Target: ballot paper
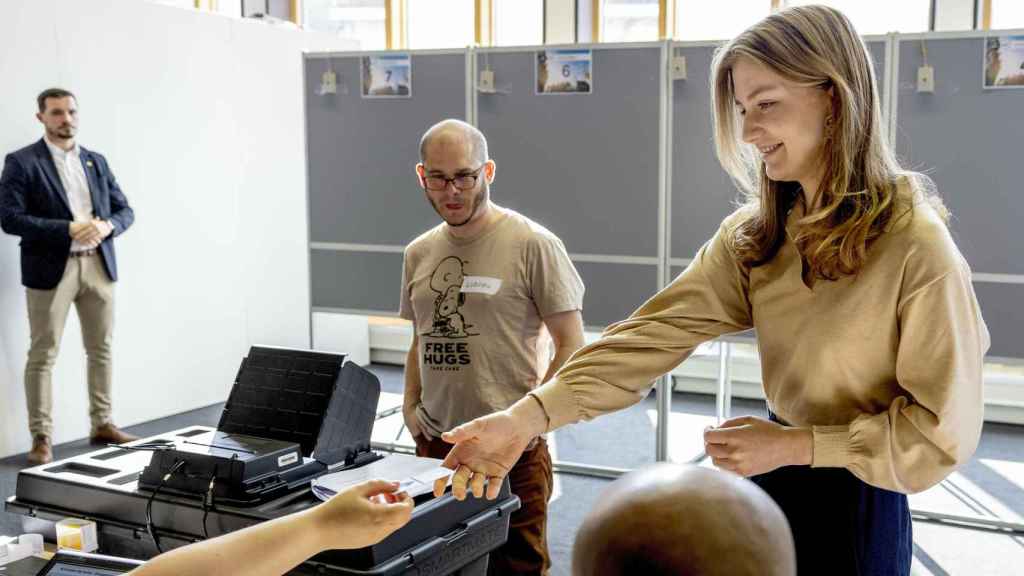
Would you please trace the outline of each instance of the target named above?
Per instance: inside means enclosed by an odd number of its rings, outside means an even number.
[[[312,491],[320,499],[325,501],[349,487],[371,480],[383,480],[399,483],[399,491],[414,497],[432,492],[435,479],[449,477],[453,471],[441,466],[442,460],[430,458],[424,458],[403,454],[390,454],[383,458],[359,467],[321,476],[312,482]]]

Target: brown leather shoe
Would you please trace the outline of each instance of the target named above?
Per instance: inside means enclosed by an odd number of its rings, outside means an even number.
[[[111,423],[106,423],[96,428],[92,433],[90,440],[93,444],[104,444],[108,443],[117,444],[121,444],[139,439],[140,437],[123,432]]]
[[[44,435],[36,435],[33,439],[33,443],[32,448],[27,457],[29,464],[35,466],[50,463],[53,459],[51,443],[50,438]]]

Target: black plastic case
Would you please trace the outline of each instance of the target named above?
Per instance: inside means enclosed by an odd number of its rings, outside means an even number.
[[[152,526],[164,550],[224,534],[321,504],[309,488],[310,480],[325,472],[359,466],[381,457],[370,450],[370,439],[380,392],[377,378],[340,355],[254,346],[242,363],[217,429],[204,426],[190,427],[20,471],[15,494],[6,501],[6,511],[23,516],[26,532],[45,532],[55,540],[54,522],[69,516],[96,521],[102,553],[146,560],[159,552],[147,529],[147,502],[152,500]],[[450,494],[418,502],[409,523],[378,544],[357,550],[334,550],[319,555],[297,568],[295,574],[441,575],[446,574],[484,574],[488,553],[506,541],[510,514],[521,505],[506,481],[496,501],[471,498],[458,502]],[[201,459],[189,460],[195,470],[182,469],[181,479],[156,493],[139,486],[142,478],[152,489],[173,466],[186,446],[209,446],[222,441],[225,435],[242,435],[270,440],[265,453],[280,445],[301,446],[302,464],[271,470],[259,466],[247,471],[231,469],[212,500],[204,497],[213,469]],[[174,448],[153,452],[139,449],[145,446]],[[223,458],[205,455],[223,465]]]
[[[276,497],[326,472],[330,466],[334,470],[363,465],[379,458],[369,447],[380,390],[379,382],[375,376],[351,362],[345,363],[344,355],[310,351],[254,346],[242,361],[220,419],[215,437],[202,443],[187,439],[175,442],[174,449],[156,451],[138,483],[142,489],[201,495],[206,493],[213,477],[215,498],[238,505],[254,505]],[[239,446],[235,453],[217,446]],[[297,447],[302,457],[293,458]]]
[[[521,506],[518,497],[511,494],[506,480],[497,499],[492,501],[470,497],[459,502],[449,494],[417,503],[411,522],[376,545],[354,550],[336,550],[323,553],[296,569],[293,574],[358,574],[389,575],[405,574],[436,575],[461,573],[467,576],[486,566],[486,555],[506,541],[510,515]],[[105,449],[64,462],[22,471],[18,476],[16,494],[6,501],[6,512],[22,515],[25,531],[46,532],[54,538],[54,523],[66,517],[84,518],[97,522],[101,553],[147,560],[158,553],[146,529],[145,508],[150,493],[136,489],[135,481],[123,482],[116,467],[118,459],[138,459],[138,453],[120,454],[104,459],[111,451]],[[163,551],[204,539],[204,512],[200,500],[161,492],[154,501],[152,513]],[[217,505],[207,513],[206,530],[213,537],[321,504],[307,487],[257,506],[241,507]],[[197,429],[211,434],[212,428],[193,427],[168,434],[193,434]],[[86,469],[83,461],[98,460],[101,465]]]

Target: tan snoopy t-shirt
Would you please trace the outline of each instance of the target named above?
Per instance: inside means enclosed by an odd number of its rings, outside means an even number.
[[[473,239],[454,238],[443,223],[420,236],[405,248],[400,315],[412,322],[420,341],[418,353],[422,388],[418,419],[425,434],[433,437],[475,418],[509,407],[539,384],[549,366],[550,340],[542,318],[565,311],[582,310],[583,284],[561,241],[544,227],[511,210],[496,207],[502,215]]]

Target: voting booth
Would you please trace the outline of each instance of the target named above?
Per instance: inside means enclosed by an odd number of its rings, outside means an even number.
[[[352,472],[374,463],[402,480],[424,469],[422,460],[406,455],[383,455],[368,450],[379,385],[374,376],[338,355],[254,347],[244,360],[218,428],[192,426],[19,471],[15,495],[6,500],[6,511],[23,516],[24,531],[55,535],[55,523],[71,516],[95,522],[101,554],[145,560],[163,551],[227,533],[318,505],[323,501],[311,487],[312,480]],[[326,551],[295,569],[294,574],[485,574],[488,553],[506,542],[510,515],[520,504],[505,481],[498,498],[492,501],[471,497],[459,502],[449,492],[438,499],[427,493],[417,498],[411,522],[377,544],[360,549]]]

